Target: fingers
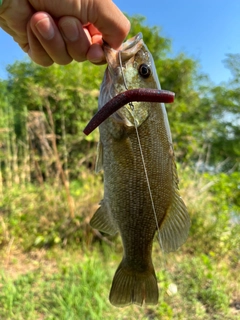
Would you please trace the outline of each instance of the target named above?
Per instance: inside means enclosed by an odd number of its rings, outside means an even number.
[[[54,61],[51,58],[47,53],[33,32],[29,23],[27,28],[28,40],[28,50],[27,52],[30,58],[36,63],[42,66],[47,67],[53,64]]]
[[[95,27],[91,24],[86,24],[88,25],[84,26],[84,30],[90,40],[91,44],[87,52],[86,58],[91,62],[98,65],[106,63],[106,61],[104,53],[102,47],[103,42],[102,35],[96,27]]]
[[[105,63],[105,57],[101,47],[102,43],[102,35],[95,27],[90,24],[83,27],[79,20],[73,17],[61,17],[56,25],[55,21],[47,13],[39,12],[34,14],[28,26],[28,34],[29,48],[28,53],[32,60],[43,66],[49,66],[55,62],[62,65],[70,63],[73,59],[79,62],[89,60],[93,63],[97,64],[101,64]]]
[[[79,20],[73,17],[64,17],[59,20],[58,25],[61,33],[65,42],[67,50],[70,56],[75,60],[79,62],[85,61],[87,58],[87,53],[92,43],[92,39],[87,29],[83,27]]]
[[[44,10],[48,12],[54,17],[64,19],[60,17],[75,17],[80,23],[84,24],[89,23],[95,26],[100,34],[102,34],[102,37],[112,48],[117,49],[119,48],[126,37],[130,29],[130,22],[112,1],[113,0],[82,0],[60,1],[59,0],[45,1],[29,0],[33,8],[38,11],[40,10]],[[73,47],[72,43],[68,43],[68,46]],[[71,50],[75,51],[75,49],[71,49]],[[91,43],[95,43],[94,41]],[[70,52],[70,48],[68,49]]]
[[[106,1],[98,0],[94,0],[93,3],[93,7],[90,13],[89,21],[97,27],[97,28],[102,34],[103,39],[114,49],[118,49],[126,37],[129,32],[130,28],[130,22],[118,8],[111,0]]]
[[[128,20],[111,0],[74,0],[64,1],[54,0],[50,1],[44,0],[22,0],[19,6],[19,0],[6,1],[1,6],[0,26],[11,35],[24,51],[28,53],[32,60],[43,66],[48,66],[55,62],[58,64],[63,65],[70,63],[73,59],[80,62],[87,59],[96,64],[100,64],[105,62],[104,54],[101,47],[103,39],[114,49],[118,49],[129,32],[130,24]],[[45,10],[46,12],[40,11]]]
[[[104,64],[106,63],[106,59],[103,51],[102,46],[97,43],[91,45],[87,53],[87,60],[88,60],[92,63],[98,65]]]
[[[113,48],[118,49],[129,32],[130,24],[128,20],[111,0],[79,0],[63,1],[55,0],[49,1],[23,0],[20,7],[17,0],[15,6],[5,6],[0,18],[0,26],[15,39],[24,51],[28,53],[32,60],[41,65],[48,66],[55,62],[58,64],[63,65],[70,63],[73,59],[80,62],[87,59],[96,64],[100,64],[105,62],[104,54],[101,47],[103,39]],[[45,10],[50,13],[43,12],[38,10]],[[59,21],[54,21],[55,17]],[[5,0],[4,3],[10,3]]]
[[[28,26],[28,31],[29,49],[28,53],[32,60],[39,64],[43,66],[48,66],[55,62],[61,65],[65,65],[71,62],[72,58],[68,52],[61,34],[56,24],[49,14],[42,12],[38,12],[33,15]]]

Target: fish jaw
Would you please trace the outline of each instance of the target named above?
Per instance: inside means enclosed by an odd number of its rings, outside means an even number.
[[[139,34],[125,42],[122,46],[120,51],[115,50],[104,44],[104,51],[108,65],[101,88],[99,104],[99,108],[100,108],[111,99],[118,94],[127,90],[142,88],[151,88],[160,89],[160,86],[153,61],[152,56],[145,45],[142,38],[142,34],[140,32]],[[148,104],[136,102],[134,104],[134,116],[131,108],[128,104],[124,106],[112,115],[111,119],[127,127],[134,127],[135,125],[140,126],[149,116]],[[140,78],[138,69],[141,64],[142,60],[152,68],[152,74],[148,80]]]

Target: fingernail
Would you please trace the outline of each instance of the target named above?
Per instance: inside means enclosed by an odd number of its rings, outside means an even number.
[[[43,38],[47,40],[51,40],[54,36],[54,29],[50,20],[48,17],[47,17],[37,22],[35,26]]]
[[[66,20],[62,22],[61,21],[60,27],[64,35],[68,40],[72,41],[72,42],[77,40],[79,37],[79,31],[77,25],[75,21],[71,19],[67,20]]]
[[[95,57],[93,58],[88,60],[92,63],[97,64],[101,64],[105,63],[105,61],[104,57]]]

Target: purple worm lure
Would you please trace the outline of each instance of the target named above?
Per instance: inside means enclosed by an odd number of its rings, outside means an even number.
[[[89,122],[83,131],[87,135],[88,135],[110,116],[119,109],[125,105],[132,102],[148,102],[169,103],[173,103],[175,95],[173,92],[164,90],[144,88],[140,88],[138,89],[134,89],[125,91],[117,95],[105,104],[93,117]]]

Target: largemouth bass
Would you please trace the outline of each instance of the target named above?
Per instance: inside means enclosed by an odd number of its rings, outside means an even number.
[[[190,222],[186,207],[178,191],[178,181],[171,135],[167,114],[163,103],[141,102],[136,102],[132,104],[127,104],[115,112],[100,125],[100,139],[96,167],[96,171],[104,169],[104,197],[99,208],[94,215],[90,223],[92,227],[112,235],[120,231],[124,250],[123,258],[114,276],[109,299],[112,304],[120,307],[134,303],[139,305],[146,304],[158,304],[158,285],[152,261],[152,246],[155,233],[158,229],[162,250],[166,252],[173,251],[183,244],[187,238]],[[153,59],[140,34],[123,43],[120,52],[104,44],[104,50],[108,66],[106,70],[100,92],[99,103],[99,109],[119,93],[140,88],[160,89],[160,87]]]

